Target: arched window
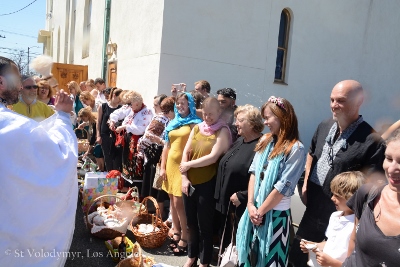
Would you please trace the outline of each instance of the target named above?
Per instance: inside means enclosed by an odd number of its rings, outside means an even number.
[[[279,82],[284,83],[285,81],[285,76],[286,66],[288,43],[290,27],[290,14],[288,10],[284,9],[283,9],[281,13],[279,29],[278,42],[275,73],[275,82]]]

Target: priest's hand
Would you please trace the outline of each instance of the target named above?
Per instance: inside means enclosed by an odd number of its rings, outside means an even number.
[[[68,113],[70,113],[72,110],[73,106],[73,102],[67,93],[63,92],[65,91],[61,89],[59,92],[57,92],[55,99],[55,109],[58,111],[62,111]]]

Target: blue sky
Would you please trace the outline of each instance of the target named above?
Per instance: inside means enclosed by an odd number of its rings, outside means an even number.
[[[24,50],[27,55],[27,48],[30,47],[31,59],[35,57],[43,52],[43,46],[41,43],[37,43],[38,30],[45,29],[46,21],[46,0],[37,0],[33,3],[34,0],[0,0],[1,5],[0,14],[0,36],[5,36],[6,38],[0,38],[0,56],[12,58],[16,52],[15,49],[20,50]],[[31,3],[33,4],[18,12],[10,15],[2,15],[9,13],[14,12],[26,6]]]

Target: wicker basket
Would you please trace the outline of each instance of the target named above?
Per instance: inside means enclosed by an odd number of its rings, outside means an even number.
[[[78,139],[78,153],[84,153],[88,150],[89,146],[89,140],[87,139]],[[76,132],[76,130],[81,130],[86,132],[86,136],[88,137],[89,136],[87,130],[85,129],[80,129],[76,128],[74,131]]]
[[[143,259],[142,250],[140,244],[137,243],[139,242],[135,242],[133,245],[132,254],[127,258],[123,260],[118,263],[117,267],[143,267]]]
[[[126,205],[126,206],[131,208],[133,214],[134,210],[135,209],[131,206],[133,202],[125,201],[121,200],[120,198],[114,195],[103,195],[96,198],[89,207],[86,213],[86,222],[89,229],[90,231],[93,227],[93,223],[89,220],[88,216],[90,213],[96,211],[94,210],[93,209],[93,205],[99,201],[100,201],[107,209],[109,205],[115,204],[120,207]],[[122,235],[126,233],[126,231],[124,232],[120,232],[116,230],[108,228],[104,228],[99,231],[95,233],[92,233],[92,235],[102,239],[113,239]],[[108,202],[104,201],[104,198],[113,198],[116,200]]]
[[[143,209],[141,208],[136,216],[134,216],[131,222],[131,229],[137,241],[142,247],[147,248],[156,248],[162,246],[167,237],[169,229],[163,222],[161,216],[160,210],[157,201],[153,197],[149,196],[143,199],[141,206],[146,206],[148,200],[152,201],[156,209],[156,214],[149,214],[148,209]],[[147,233],[140,233],[138,230],[138,224],[153,224],[154,228],[153,232]],[[160,231],[155,231],[156,226]]]

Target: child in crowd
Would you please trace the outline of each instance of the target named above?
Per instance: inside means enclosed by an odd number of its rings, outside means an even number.
[[[99,171],[104,171],[104,158],[102,150],[100,144],[96,144],[96,118],[92,112],[90,107],[87,107],[80,110],[78,114],[78,118],[82,121],[77,128],[82,130],[85,129],[87,134],[87,138],[89,141],[89,145],[88,149],[84,155],[83,158],[87,157],[90,153],[96,158],[96,162]]]
[[[340,267],[346,258],[348,251],[349,240],[354,227],[355,216],[353,211],[346,205],[347,200],[352,196],[365,181],[364,176],[361,172],[357,171],[345,172],[338,175],[331,181],[332,200],[336,207],[337,211],[333,213],[330,218],[328,227],[325,234],[327,238],[327,240],[320,243],[316,243],[305,240],[300,241],[300,246],[303,252],[308,254],[310,249],[316,255],[310,255],[309,266],[325,266]]]

